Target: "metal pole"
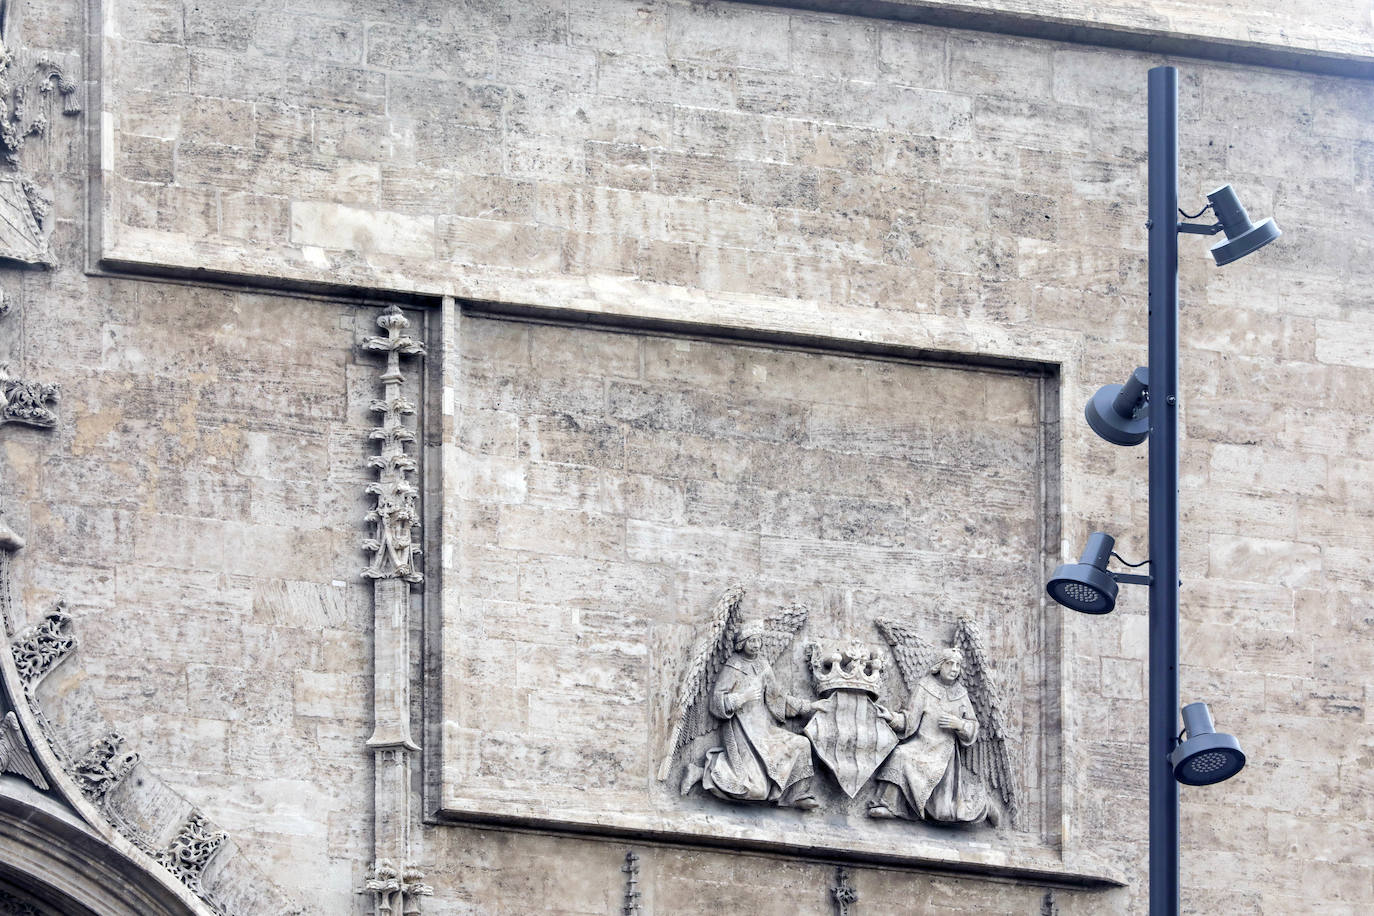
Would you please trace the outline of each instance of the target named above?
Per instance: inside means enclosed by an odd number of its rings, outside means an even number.
[[[1151,68],[1148,79],[1149,303],[1149,553],[1151,576],[1149,619],[1149,916],[1178,916],[1180,904],[1179,855],[1179,791],[1168,756],[1174,745],[1179,704],[1178,670],[1179,586],[1178,551],[1178,284],[1177,71],[1172,67]]]

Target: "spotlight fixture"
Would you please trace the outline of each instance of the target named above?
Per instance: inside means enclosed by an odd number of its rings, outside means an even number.
[[[1176,780],[1186,785],[1203,786],[1218,783],[1238,774],[1247,762],[1236,738],[1228,734],[1216,732],[1211,714],[1205,702],[1196,702],[1184,706],[1181,711],[1187,736],[1169,755]]]
[[[1086,404],[1084,412],[1088,424],[1100,437],[1113,444],[1131,447],[1145,441],[1149,434],[1148,391],[1148,368],[1138,367],[1132,374],[1125,385],[1107,385],[1100,388]]]
[[[1281,231],[1270,217],[1257,224],[1252,223],[1231,185],[1227,184],[1208,194],[1209,203],[1202,212],[1211,209],[1217,218],[1217,223],[1210,225],[1183,223],[1178,224],[1178,231],[1184,233],[1213,235],[1223,231],[1228,240],[1214,245],[1210,250],[1217,265],[1222,266],[1237,260],[1280,237]],[[1201,212],[1194,216],[1184,215],[1190,218],[1201,216]]]
[[[1096,531],[1090,536],[1078,563],[1060,565],[1047,583],[1046,591],[1053,600],[1067,608],[1087,614],[1106,614],[1114,609],[1119,582],[1150,585],[1151,577],[1138,575],[1113,573],[1106,568],[1113,553],[1115,541],[1112,536]]]

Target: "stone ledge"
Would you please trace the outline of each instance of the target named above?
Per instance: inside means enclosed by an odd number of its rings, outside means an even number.
[[[1333,31],[1289,38],[1289,29],[1276,30],[1269,39],[1214,36],[1195,31],[1128,22],[1123,14],[1114,23],[1111,12],[1101,12],[1102,19],[1091,22],[1065,15],[1053,15],[1014,8],[1013,3],[933,2],[926,0],[740,0],[750,5],[779,7],[821,13],[831,13],[1105,47],[1167,55],[1374,80],[1374,34],[1362,40],[1344,37]]]
[[[934,844],[920,845],[905,853],[888,852],[876,847],[840,848],[806,842],[800,830],[793,842],[764,840],[723,832],[713,836],[683,833],[662,825],[623,825],[607,821],[553,820],[494,810],[497,806],[484,804],[486,811],[465,807],[455,798],[429,818],[431,824],[517,830],[533,830],[541,833],[671,845],[680,848],[719,848],[785,856],[792,860],[854,863],[954,875],[1026,881],[1046,886],[1103,891],[1129,886],[1121,870],[1082,854],[1070,860],[1049,853],[988,851],[965,851],[941,854]]]

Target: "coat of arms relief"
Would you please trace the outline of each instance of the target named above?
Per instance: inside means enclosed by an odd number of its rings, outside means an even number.
[[[947,645],[912,622],[878,618],[873,644],[858,638],[845,645],[801,644],[805,673],[787,680],[774,671],[782,655],[802,638],[809,610],[796,604],[766,618],[748,618],[743,611],[744,587],[735,584],[722,593],[694,647],[679,688],[657,777],[666,783],[677,772],[680,794],[706,793],[729,803],[769,804],[809,811],[827,804],[847,804],[871,818],[922,821],[939,824],[1015,823],[1018,801],[1005,700],[988,659],[984,634],[971,616],[960,617]],[[889,661],[894,662],[903,695],[889,696]],[[829,780],[834,787],[824,791],[819,780]]]

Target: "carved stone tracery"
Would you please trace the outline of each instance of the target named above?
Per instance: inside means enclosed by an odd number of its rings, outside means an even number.
[[[172,841],[157,854],[157,861],[170,871],[189,888],[208,902],[212,903],[201,883],[202,876],[209,862],[228,839],[227,834],[212,827],[200,811],[193,811],[184,825]]]
[[[71,616],[67,614],[65,601],[59,601],[53,609],[37,624],[28,628],[12,641],[11,650],[19,673],[26,686],[31,687],[76,647],[76,637],[70,628]]]

